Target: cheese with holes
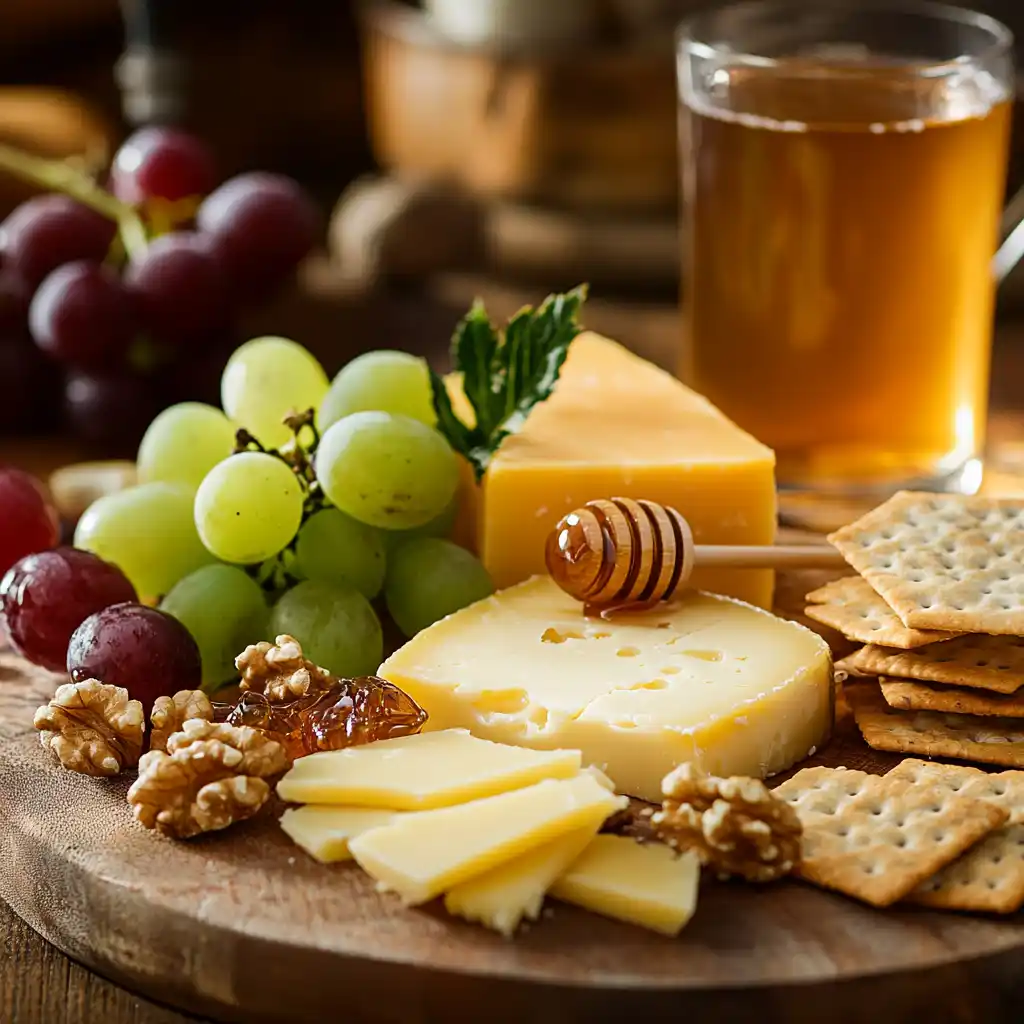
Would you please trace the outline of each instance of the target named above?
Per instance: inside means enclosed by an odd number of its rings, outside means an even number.
[[[389,825],[363,833],[350,841],[349,848],[357,863],[385,889],[395,892],[409,905],[420,904],[563,835],[586,827],[596,830],[607,817],[624,806],[627,800],[616,796],[585,770],[569,780],[547,780],[525,788],[455,806],[401,816]]]
[[[544,546],[547,535],[561,517],[592,499],[620,496],[649,499],[677,508],[691,524],[697,544],[772,544],[777,526],[773,452],[732,423],[709,402],[666,373],[613,342],[589,332],[574,340],[553,395],[532,409],[521,431],[503,441],[478,489],[465,466],[458,539],[477,550],[499,589],[545,571]],[[694,572],[693,586],[770,607],[774,575],[768,570],[705,569]],[[455,377],[448,383],[459,415],[472,417]]]
[[[370,829],[380,827],[391,822],[399,812],[363,807],[344,807],[324,805],[308,805],[286,810],[280,820],[281,829],[300,847],[321,863],[331,863],[351,859],[348,847],[349,840]]]
[[[444,897],[445,908],[449,913],[482,924],[510,937],[523,919],[537,920],[548,890],[579,856],[595,836],[600,823],[596,822],[590,827],[570,833],[450,890]]]
[[[678,856],[669,846],[654,843],[642,845],[627,837],[601,834],[595,838],[582,854],[552,886],[551,895],[594,912],[674,936],[678,934],[690,919],[696,909],[701,869],[697,855],[691,851]]]
[[[379,674],[405,690],[430,713],[426,729],[466,728],[481,737],[538,749],[581,749],[584,761],[605,771],[620,792],[660,803],[662,778],[681,762],[693,761],[712,774],[763,776],[785,770],[825,741],[831,725],[833,684],[830,650],[817,633],[735,600],[690,592],[646,611],[615,614],[610,620],[584,617],[581,605],[563,593],[548,577],[537,577],[474,604],[422,631],[380,666]]]
[[[436,732],[428,732],[335,751],[317,753],[298,759],[277,785],[278,795],[287,802],[365,806],[398,810],[419,810],[449,806],[527,786],[544,779],[564,779],[574,776],[581,768],[581,756],[578,750],[533,751],[477,738],[462,728]]]

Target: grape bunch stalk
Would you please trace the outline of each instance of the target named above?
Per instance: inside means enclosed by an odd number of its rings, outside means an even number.
[[[289,338],[265,337],[251,340],[232,353],[221,378],[221,408],[193,401],[173,405],[157,415],[146,431],[137,454],[138,484],[95,500],[78,520],[72,549],[59,548],[16,560],[0,583],[0,599],[12,642],[28,659],[57,667],[63,649],[71,678],[115,681],[144,703],[199,685],[211,692],[237,677],[235,657],[249,645],[285,634],[296,639],[309,659],[337,677],[373,676],[384,657],[384,618],[408,637],[492,593],[493,583],[479,558],[453,540],[460,509],[459,494],[531,407],[551,392],[575,326],[581,294],[558,297],[512,320],[507,339],[486,330],[483,310],[476,307],[456,333],[454,349],[468,400],[474,408],[474,427],[461,422],[424,359],[384,349],[355,357],[331,381],[311,353]],[[25,493],[25,521],[39,531],[46,502],[31,486]],[[472,371],[466,365],[472,355],[487,357]],[[477,352],[469,335],[486,340]]]
[[[75,435],[107,448],[136,442],[153,416],[166,404],[204,394],[202,374],[218,376],[233,346],[233,333],[239,312],[273,295],[314,245],[318,226],[314,207],[298,184],[284,176],[263,172],[245,173],[219,184],[214,158],[202,141],[178,129],[149,126],[131,135],[115,154],[105,184],[68,163],[41,159],[0,144],[0,168],[46,190],[19,206],[0,225],[0,374],[19,381],[0,408],[0,433],[35,430],[60,406]]]

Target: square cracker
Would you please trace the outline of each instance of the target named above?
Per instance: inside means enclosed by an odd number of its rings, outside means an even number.
[[[806,595],[808,606],[804,614],[815,621],[836,629],[846,637],[867,644],[876,644],[895,648],[910,649],[950,639],[957,634],[935,630],[919,630],[906,627],[878,593],[860,576],[848,576],[831,582]]]
[[[1024,635],[1024,497],[1000,498],[900,491],[878,508],[828,537],[849,563],[881,595],[906,626],[914,628]]]
[[[835,661],[833,667],[836,672],[859,678],[871,678],[873,674],[858,667],[855,660],[860,650],[860,648],[845,657]]]
[[[933,711],[901,711],[888,706],[874,682],[844,686],[844,695],[853,712],[856,723],[868,745],[877,750],[941,757],[1014,767],[1024,767],[1024,723],[1018,719],[941,713]]]
[[[792,804],[804,828],[801,864],[797,867],[798,876],[825,888],[837,890],[881,908],[898,901],[1006,820],[1008,812],[985,801],[957,796],[946,787],[915,783],[853,770],[816,767],[804,769],[775,789],[774,794]]]
[[[1008,823],[991,833],[956,860],[922,883],[906,897],[906,901],[940,909],[1001,913],[1014,913],[1024,904],[1024,772],[987,773],[975,768],[907,759],[888,773],[887,777],[928,785],[940,785],[961,796],[986,800],[1006,810],[1010,815]]]
[[[907,651],[868,645],[850,655],[848,660],[856,672],[970,687],[1004,693],[1015,693],[1024,683],[1024,638],[1018,637],[971,634],[938,644]]]
[[[1024,718],[1024,694],[998,694],[900,679],[883,678],[878,679],[883,697],[890,707],[905,711],[928,710],[946,713],[1015,718]]]

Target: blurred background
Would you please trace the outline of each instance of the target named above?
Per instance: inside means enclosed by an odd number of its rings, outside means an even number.
[[[657,362],[673,366],[679,346],[676,115],[673,27],[682,16],[710,5],[689,0],[334,0],[147,0],[5,0],[0,6],[0,144],[86,168],[102,183],[112,155],[130,131],[149,124],[174,124],[201,138],[216,160],[219,180],[257,169],[289,174],[309,192],[321,217],[316,244],[293,282],[244,305],[218,339],[146,374],[72,372],[40,357],[15,313],[0,340],[0,434],[71,433],[89,453],[129,453],[156,406],[185,397],[214,399],[220,368],[231,345],[264,332],[291,336],[315,351],[331,374],[351,356],[368,348],[402,347],[443,361],[451,327],[476,294],[498,315],[585,279],[593,286],[586,324],[620,338]],[[1002,19],[1024,39],[1024,5],[1018,0],[979,0],[973,5]],[[0,219],[23,203],[34,189],[0,170]],[[1018,130],[1010,187],[1024,180],[1024,138]],[[1012,309],[1021,291],[1019,274],[1003,287],[1002,310]]]

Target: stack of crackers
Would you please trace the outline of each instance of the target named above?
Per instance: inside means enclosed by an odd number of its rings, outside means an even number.
[[[865,741],[874,749],[959,759],[1010,767],[1024,767],[1024,498],[996,498],[903,492],[829,538],[857,574],[844,577],[807,595],[806,616],[838,630],[863,646],[836,664],[850,676],[843,689]]]
[[[795,872],[811,884],[838,891],[878,907],[907,903],[948,910],[1011,913],[1024,906],[1024,771],[986,773],[975,768],[907,759],[882,777],[844,768],[805,768],[773,791],[794,807],[803,827],[802,860]]]

